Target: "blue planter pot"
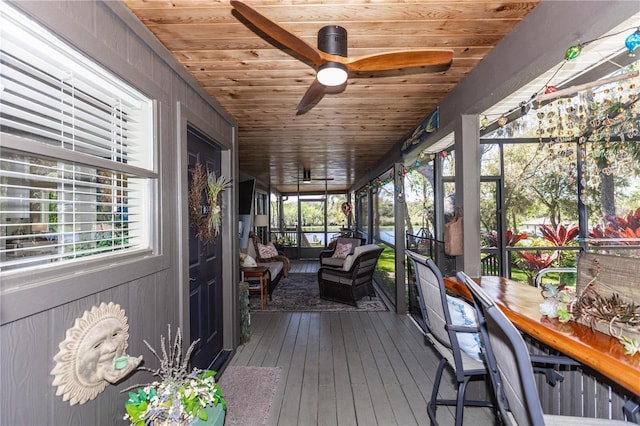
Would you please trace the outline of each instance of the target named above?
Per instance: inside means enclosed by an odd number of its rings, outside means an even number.
[[[205,412],[206,410],[208,416],[207,420],[202,420],[198,418],[191,423],[192,426],[223,426],[226,413],[221,404],[217,405],[212,405],[205,407]]]

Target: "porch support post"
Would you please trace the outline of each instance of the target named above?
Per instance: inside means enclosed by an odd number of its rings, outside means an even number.
[[[404,179],[403,172],[404,166],[402,163],[396,162],[394,166],[394,191],[395,198],[394,203],[395,265],[396,289],[396,313],[401,314],[406,314],[405,262],[404,263],[405,253],[405,227],[406,207],[404,195]]]
[[[455,135],[455,182],[456,194],[455,203],[456,207],[462,207],[463,223],[463,238],[464,244],[463,255],[456,258],[456,269],[461,270],[473,277],[479,277],[481,273],[480,264],[480,173],[479,127],[478,115],[462,115],[456,124]]]

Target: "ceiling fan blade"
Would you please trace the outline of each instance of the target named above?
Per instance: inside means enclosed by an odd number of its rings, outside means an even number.
[[[443,65],[448,65],[452,62],[453,52],[445,50],[427,50],[425,51],[399,51],[376,54],[350,58],[344,63],[349,71],[381,71],[405,68],[411,68],[424,66]]]
[[[305,41],[281,26],[240,1],[232,0],[230,3],[235,10],[243,17],[264,33],[281,44],[313,62],[317,67],[326,61],[322,52]]]
[[[297,112],[296,115],[300,115],[306,112],[312,108],[316,104],[321,100],[325,93],[326,87],[320,83],[315,79],[311,86],[307,90],[296,108]]]

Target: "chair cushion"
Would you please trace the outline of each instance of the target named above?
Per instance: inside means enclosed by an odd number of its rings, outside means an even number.
[[[321,265],[324,266],[328,266],[338,268],[342,268],[345,260],[345,258],[333,257],[323,257],[325,258],[321,258]]]
[[[458,326],[477,327],[476,317],[474,308],[468,303],[458,298],[447,295],[447,301],[452,324]],[[478,361],[482,361],[481,354],[480,339],[478,333],[461,332],[457,332],[457,337],[460,348],[471,357]]]
[[[334,252],[332,256],[334,258],[340,258],[344,259],[348,255],[351,253],[353,245],[351,243],[343,244],[338,242]]]
[[[283,270],[284,266],[283,262],[277,261],[273,262],[265,262],[260,264],[260,266],[265,266],[269,268],[271,275],[272,278],[274,278]]]

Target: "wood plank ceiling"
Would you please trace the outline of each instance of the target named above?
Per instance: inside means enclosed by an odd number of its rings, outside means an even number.
[[[475,0],[305,0],[298,1],[248,0],[244,2],[316,47],[318,29],[329,24],[341,25],[348,30],[348,57],[400,50],[449,49],[455,53],[449,70],[435,72],[425,69],[350,74],[343,92],[326,94],[315,107],[303,114],[296,116],[296,107],[315,77],[315,70],[275,42],[252,31],[226,0],[123,0],[131,10],[202,85],[238,122],[240,170],[284,193],[296,192],[304,169],[310,169],[312,178],[332,178],[299,185],[301,192],[324,191],[326,181],[328,191],[348,189],[371,168],[445,96],[539,1]]]

